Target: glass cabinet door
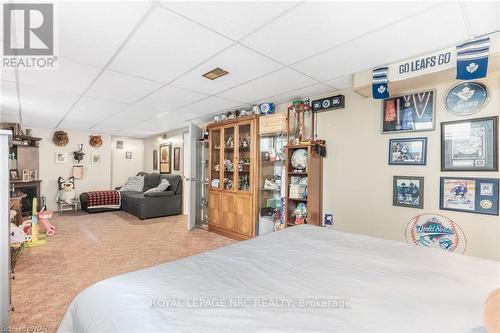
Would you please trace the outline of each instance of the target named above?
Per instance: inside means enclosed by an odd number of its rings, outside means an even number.
[[[251,160],[252,156],[252,151],[251,132],[252,128],[250,123],[238,125],[238,162],[237,171],[238,191],[251,192],[251,181],[253,176],[252,171],[251,164],[253,161]]]
[[[223,182],[220,186],[225,190],[233,191],[235,187],[235,164],[234,166],[235,158],[235,129],[233,126],[223,127],[223,134],[224,138],[223,147]]]
[[[209,147],[209,141],[205,139],[197,141],[197,163],[199,163],[197,170],[197,177],[196,175],[197,183],[197,207],[196,222],[197,226],[205,228],[209,227],[208,226],[208,189],[210,184],[209,173],[208,157]]]
[[[221,131],[222,130],[219,129],[211,131],[210,136],[211,153],[210,160],[211,165],[210,166],[210,188],[216,189],[223,188],[220,179],[221,170],[222,170],[220,163],[221,163]]]

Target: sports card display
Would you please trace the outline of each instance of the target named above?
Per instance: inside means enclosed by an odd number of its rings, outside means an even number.
[[[440,209],[494,215],[499,215],[499,179],[487,178],[461,178],[441,177],[440,192]]]

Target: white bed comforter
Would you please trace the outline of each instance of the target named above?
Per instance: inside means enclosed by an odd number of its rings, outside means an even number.
[[[121,275],[99,282],[80,293],[72,302],[59,328],[59,332],[271,332],[277,331],[306,332],[482,332],[483,303],[489,292],[500,285],[500,263],[397,242],[340,232],[331,229],[308,226],[298,226],[289,229],[210,251],[184,259]],[[340,309],[334,300],[343,300],[349,308]],[[314,299],[329,301],[318,304]],[[306,298],[308,307],[303,307]]]

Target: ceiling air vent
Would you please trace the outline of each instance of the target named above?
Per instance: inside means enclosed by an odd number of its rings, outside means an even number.
[[[202,75],[204,77],[211,80],[214,80],[218,78],[227,74],[228,74],[228,72],[218,67]]]

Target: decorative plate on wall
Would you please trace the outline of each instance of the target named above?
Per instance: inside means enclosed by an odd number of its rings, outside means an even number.
[[[57,146],[62,147],[66,146],[69,142],[69,138],[67,133],[63,131],[56,131],[54,134],[52,139],[54,144]]]
[[[101,135],[90,135],[89,138],[90,136],[89,142],[90,146],[94,147],[95,148],[99,148],[102,144],[103,143]]]
[[[448,111],[456,115],[471,115],[481,110],[487,103],[489,96],[488,90],[486,86],[479,82],[464,82],[454,86],[448,91],[445,98],[445,105]]]

